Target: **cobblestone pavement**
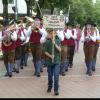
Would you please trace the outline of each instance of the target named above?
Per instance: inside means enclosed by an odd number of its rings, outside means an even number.
[[[97,61],[96,72],[92,74],[94,75],[91,77],[88,76],[84,73],[86,73],[86,69],[84,61],[84,56],[82,48],[82,43],[80,49],[79,53],[76,53],[74,59],[74,65],[72,69],[69,69],[69,70],[64,77],[60,76],[60,86],[59,90],[60,94],[59,96],[54,96],[54,92],[53,91],[49,94],[45,91],[47,91],[47,70],[48,69],[44,68],[44,72],[42,73],[40,78],[33,76],[34,70],[34,68],[31,60],[29,60],[28,65],[28,67],[26,67],[22,70],[21,70],[19,74],[15,74],[14,72],[14,77],[12,78],[6,78],[2,76],[6,73],[5,72],[4,66],[2,60],[0,63],[0,98],[100,98],[100,48],[98,54],[98,59]]]

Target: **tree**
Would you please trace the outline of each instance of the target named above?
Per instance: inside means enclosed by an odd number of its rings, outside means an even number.
[[[87,20],[93,21],[97,21],[95,22],[100,23],[100,17],[99,19],[100,14],[99,11],[100,13],[100,8],[99,4],[100,6],[100,1],[98,0],[98,2],[94,5],[92,1],[93,0],[39,0],[38,2],[38,6],[36,2],[35,4],[35,0],[24,0],[29,2],[30,1],[32,5],[36,4],[35,7],[35,9],[33,9],[37,12],[37,16],[39,16],[40,18],[41,14],[40,9],[42,12],[42,9],[48,9],[52,12],[49,14],[54,14],[54,10],[56,7],[59,13],[61,9],[62,11],[63,9],[64,15],[67,15],[68,9],[70,4],[71,11],[70,9],[69,18],[70,23],[74,24],[74,25],[78,23],[82,25],[85,23],[86,23]],[[30,3],[28,3],[26,4],[30,5]]]
[[[42,17],[42,13],[41,12],[45,2],[44,1],[46,0],[38,0],[40,1],[36,1],[37,11],[37,15],[35,16],[39,17]]]
[[[25,0],[27,7],[27,16],[31,16],[32,6],[32,5],[34,1],[32,0]]]
[[[71,5],[71,9],[69,19],[70,17],[70,23],[71,23],[75,25],[75,24],[80,23],[81,25],[85,24],[88,20],[91,21],[95,20],[93,19],[94,17],[94,9],[93,5],[92,0],[71,0],[70,5]]]
[[[2,0],[3,8],[3,17],[4,15],[7,19],[8,15],[8,0]]]

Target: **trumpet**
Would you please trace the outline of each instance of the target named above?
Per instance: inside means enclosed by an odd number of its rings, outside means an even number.
[[[34,22],[34,21],[31,17],[25,16],[25,17],[28,21],[29,22]]]

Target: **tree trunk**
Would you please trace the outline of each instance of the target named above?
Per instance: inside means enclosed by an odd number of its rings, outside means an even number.
[[[31,6],[31,0],[25,0],[27,7],[27,16],[30,16],[31,14],[30,10]]]
[[[54,7],[52,7],[51,9],[51,13],[52,15],[54,11]]]
[[[2,0],[3,8],[3,16],[6,18],[8,18],[8,0]]]
[[[30,5],[28,3],[27,8],[27,16],[28,16],[32,15],[30,13]]]
[[[37,4],[37,15],[35,16],[39,17],[43,17],[42,16],[41,12],[42,13],[40,10],[43,8],[44,2],[44,0],[39,0],[38,5],[39,3],[39,8]]]

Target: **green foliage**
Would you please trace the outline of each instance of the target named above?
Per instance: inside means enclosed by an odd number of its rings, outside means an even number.
[[[95,4],[93,4],[92,0],[39,0],[38,2],[41,10],[44,9],[49,9],[51,12],[52,15],[54,11],[54,8],[57,8],[59,13],[61,9],[62,11],[63,9],[64,14],[67,15],[68,9],[70,4],[71,11],[70,9],[70,15],[69,17],[70,23],[74,24],[79,23],[82,25],[88,20],[90,20],[95,21],[100,27],[100,17],[99,19],[100,13],[100,0],[97,0],[97,3]],[[30,9],[35,11],[36,13],[37,11],[37,15],[40,16],[41,16],[41,14],[37,5],[35,1],[36,0],[25,0],[26,3],[28,7],[27,6],[28,12],[27,10],[27,15],[31,15]],[[8,0],[2,0],[4,6],[5,4],[6,6],[8,5],[8,1],[7,3]],[[4,11],[4,13],[7,13],[7,7],[6,7]]]
[[[74,24],[79,23],[82,25],[87,21],[90,20],[90,21],[94,21],[99,24],[100,22],[100,17],[99,19],[100,13],[99,14],[100,10],[100,1],[98,0],[96,1],[99,1],[95,4],[93,4],[92,0],[38,0],[43,2],[39,2],[39,6],[40,4],[41,9],[49,9],[51,10],[51,14],[53,14],[54,8],[58,8],[59,12],[61,10],[63,10],[64,14],[67,15],[68,9],[70,4],[71,9],[70,12],[69,20],[70,18],[70,23]]]

